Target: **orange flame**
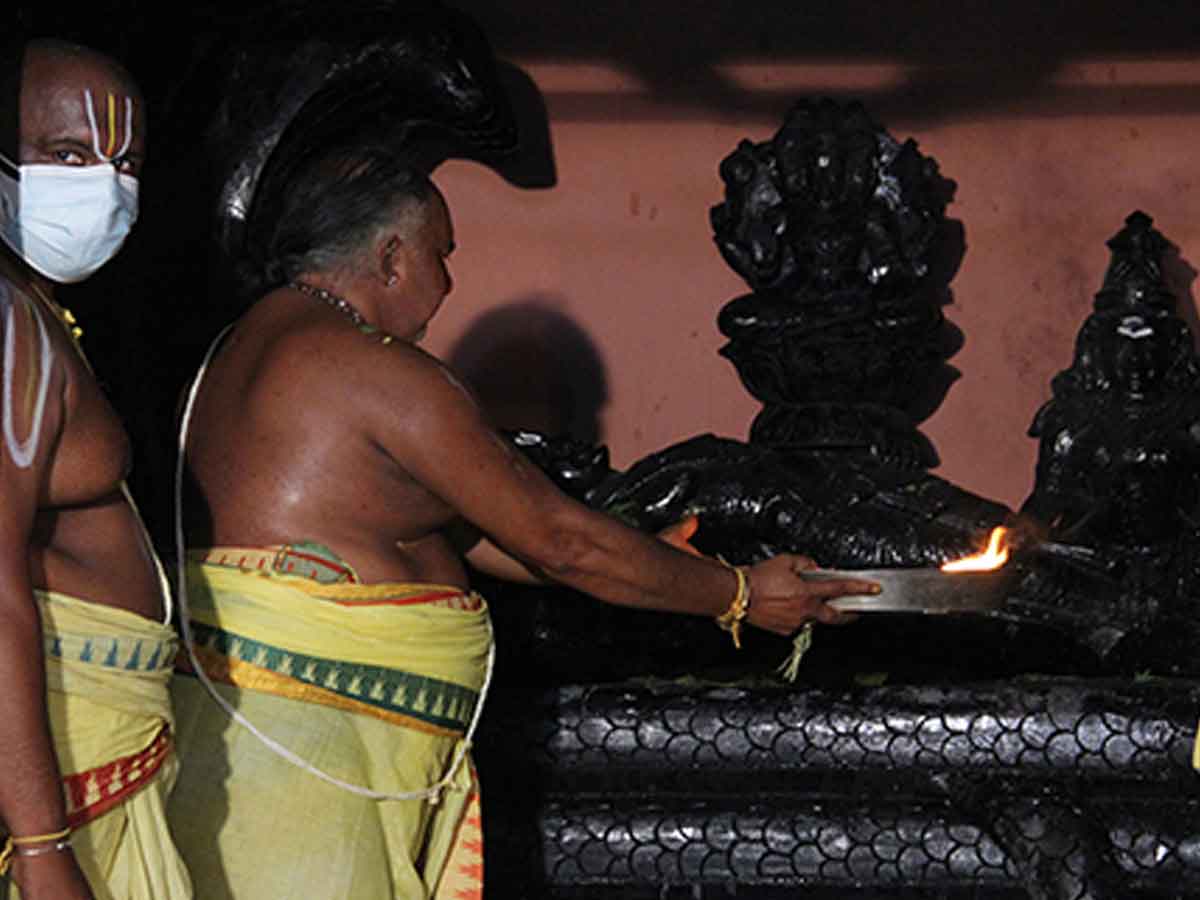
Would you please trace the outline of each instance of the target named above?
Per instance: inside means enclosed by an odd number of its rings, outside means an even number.
[[[987,549],[981,553],[945,563],[940,569],[945,572],[978,571],[989,571],[997,569],[1005,563],[1009,556],[1009,551],[1005,542],[1006,528],[998,527],[993,529],[989,538]]]

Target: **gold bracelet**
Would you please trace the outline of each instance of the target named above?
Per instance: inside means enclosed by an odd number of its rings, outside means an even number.
[[[61,830],[49,833],[19,837],[10,835],[7,839],[3,848],[0,852],[0,875],[5,875],[9,870],[14,852],[24,856],[34,856],[49,852],[55,852],[67,849],[70,845],[67,839],[72,831],[68,825]],[[25,850],[20,849],[31,845],[46,844],[54,842],[53,847],[43,849]]]
[[[730,565],[718,557],[719,561],[734,572],[737,578],[737,588],[735,596],[727,610],[715,619],[716,624],[723,630],[731,634],[735,648],[741,649],[740,636],[741,624],[748,614],[751,596],[750,581],[744,567]]]

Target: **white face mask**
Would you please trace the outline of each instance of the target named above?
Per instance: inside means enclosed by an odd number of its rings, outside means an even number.
[[[19,166],[20,178],[15,178],[0,165],[0,238],[35,270],[51,280],[62,283],[74,283],[86,279],[119,252],[138,216],[138,180],[133,176],[120,173],[108,163],[88,166],[71,166],[47,164],[27,164]]]

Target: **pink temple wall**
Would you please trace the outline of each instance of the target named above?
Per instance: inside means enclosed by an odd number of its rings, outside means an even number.
[[[1187,260],[1200,267],[1200,220],[1195,213],[1199,111],[1178,99],[1196,94],[1200,60],[1114,56],[1065,61],[1019,98],[931,115],[928,103],[908,102],[889,87],[905,77],[904,65],[868,61],[730,64],[723,76],[760,100],[746,115],[660,96],[618,66],[508,57],[531,76],[546,98],[559,182],[552,190],[522,191],[473,163],[449,163],[436,174],[455,215],[459,248],[452,262],[457,287],[432,327],[426,346],[472,373],[502,424],[572,431],[607,443],[619,469],[673,443],[704,431],[743,439],[758,407],[717,350],[723,342],[714,320],[721,306],[746,288],[721,259],[711,239],[707,210],[723,196],[716,165],[743,137],[765,141],[777,128],[792,98],[808,95],[860,96],[898,139],[913,137],[959,187],[947,215],[963,223],[967,247],[946,315],[964,333],[964,347],[949,361],[962,375],[923,428],[941,454],[940,474],[970,490],[1016,506],[1030,490],[1037,446],[1025,433],[1038,406],[1049,397],[1049,379],[1071,361],[1073,342],[1109,261],[1105,243],[1133,209],[1146,210]],[[1193,320],[1190,272],[1178,283]],[[593,114],[583,98],[603,96],[605,114]]]

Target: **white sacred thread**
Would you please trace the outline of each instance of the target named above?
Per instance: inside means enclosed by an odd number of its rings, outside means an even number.
[[[93,149],[97,157],[105,162],[111,162],[122,157],[129,148],[132,138],[132,121],[133,109],[132,98],[125,97],[125,129],[126,133],[124,142],[113,156],[107,156],[100,147],[100,134],[95,113],[93,97],[90,90],[85,88],[84,93],[86,111],[93,138]]]
[[[5,307],[5,324],[3,374],[3,434],[10,456],[19,468],[29,468],[37,455],[43,417],[51,380],[53,357],[48,333],[37,310],[30,310],[38,327],[40,342],[40,371],[33,417],[29,434],[24,441],[16,437],[13,419],[15,351],[15,304],[6,293],[0,301]]]

